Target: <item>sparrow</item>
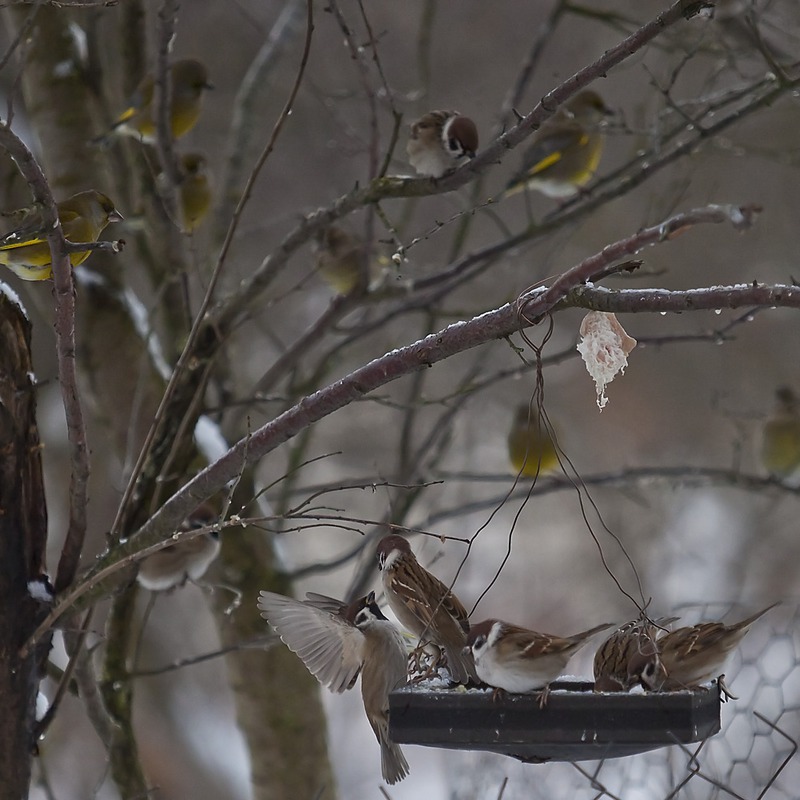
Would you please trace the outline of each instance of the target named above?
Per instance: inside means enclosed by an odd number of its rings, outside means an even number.
[[[204,64],[193,59],[175,61],[170,67],[171,95],[170,123],[172,136],[177,139],[189,132],[195,126],[200,114],[203,92],[214,87],[208,80],[207,70]],[[93,139],[93,143],[98,144],[106,143],[113,135],[125,135],[132,136],[148,144],[153,144],[157,137],[156,112],[153,106],[155,82],[154,75],[147,75],[140,83],[130,100],[128,106],[113,123],[109,132]]]
[[[339,295],[346,295],[358,288],[367,288],[369,274],[367,254],[364,244],[354,235],[335,225],[331,225],[317,233],[315,244],[315,269],[323,280]]]
[[[469,627],[467,611],[451,590],[418,563],[407,540],[400,535],[388,535],[378,543],[376,555],[382,574],[382,582],[388,605],[401,624],[417,637],[429,652],[433,652],[436,664],[444,650],[450,676],[459,684],[478,679],[471,655],[463,651]]]
[[[41,213],[36,207],[5,213],[19,220],[19,227],[0,238],[0,263],[6,266],[22,279],[28,281],[43,281],[52,277],[51,253]],[[72,243],[94,243],[109,223],[121,221],[123,217],[115,208],[113,202],[102,192],[91,190],[78,193],[57,204],[58,215],[65,238]],[[72,266],[77,266],[89,257],[91,250],[71,252],[69,258]]]
[[[527,477],[536,477],[557,471],[559,467],[558,456],[554,442],[537,409],[529,409],[528,404],[521,404],[516,410],[507,440],[509,460],[516,474]]]
[[[410,134],[406,149],[411,166],[422,176],[438,178],[455,168],[464,157],[473,158],[479,146],[478,133],[474,122],[469,118],[461,115],[456,111],[445,111],[437,110],[427,113],[410,126]]]
[[[605,137],[599,125],[610,112],[606,107],[599,95],[592,91],[585,91],[576,95],[563,106],[534,134],[531,145],[524,154],[520,169],[507,185],[505,195],[510,196],[528,188],[536,190],[548,197],[559,200],[565,200],[579,193],[580,189],[594,176],[601,158]]]
[[[188,539],[181,539],[148,557],[142,561],[137,576],[137,581],[141,586],[154,592],[167,590],[183,585],[188,581],[196,581],[200,579],[219,553],[220,544],[218,531],[211,531]],[[209,505],[201,504],[181,525],[179,531],[187,531],[212,526],[219,517]]]
[[[479,679],[493,688],[511,693],[525,693],[541,691],[540,708],[546,704],[550,683],[563,671],[572,655],[596,633],[611,627],[614,623],[606,623],[566,638],[540,633],[496,619],[488,619],[471,627],[467,639],[467,648],[471,650]]]
[[[775,603],[736,624],[727,626],[720,622],[710,622],[679,628],[659,638],[656,642],[655,652],[634,653],[628,661],[629,681],[640,683],[644,689],[655,691],[674,691],[698,686],[721,676],[728,655],[738,645],[754,622],[779,603]]]
[[[800,402],[792,390],[784,386],[776,391],[776,408],[764,425],[761,452],[761,460],[768,473],[782,480],[793,478],[800,472]]]
[[[636,653],[651,654],[655,652],[657,637],[662,633],[664,627],[676,621],[678,617],[663,617],[652,620],[640,615],[637,619],[628,622],[616,629],[598,648],[594,657],[593,667],[595,682],[595,691],[603,692],[629,691],[635,682],[628,673],[628,664],[631,657]]]
[[[261,614],[277,632],[282,640],[302,661],[319,682],[330,690],[339,693],[352,688],[360,673],[362,699],[367,718],[380,745],[382,774],[387,784],[393,784],[403,779],[409,772],[409,767],[399,746],[390,740],[388,731],[389,693],[407,682],[407,653],[401,633],[382,613],[376,603],[374,592],[350,604],[323,595],[309,594],[304,602],[270,592],[260,591],[258,603]]]

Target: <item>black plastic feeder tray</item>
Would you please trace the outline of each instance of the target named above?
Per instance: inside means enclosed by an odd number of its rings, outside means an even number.
[[[396,742],[464,750],[481,750],[504,754],[526,762],[594,760],[627,756],[669,745],[702,741],[720,731],[720,697],[718,687],[660,694],[594,693],[590,682],[554,682],[545,708],[539,709],[539,694],[507,695],[494,702],[491,690],[430,689],[407,686],[390,693],[390,738]]]

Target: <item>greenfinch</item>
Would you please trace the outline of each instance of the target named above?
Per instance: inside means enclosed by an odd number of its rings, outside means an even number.
[[[210,182],[210,174],[205,156],[199,153],[187,153],[180,158],[181,171],[181,182],[179,188],[179,193],[181,220],[181,229],[185,232],[193,232],[199,226],[209,210],[212,196]]]
[[[770,474],[782,480],[793,477],[800,472],[800,401],[790,388],[783,386],[776,391],[776,404],[773,412],[764,425],[761,455],[762,464]]]
[[[355,236],[336,225],[331,225],[318,233],[315,244],[315,268],[321,277],[337,294],[346,295],[358,288],[366,288],[369,274],[367,254],[363,243]]]
[[[548,197],[558,200],[565,200],[577,194],[594,176],[601,158],[605,137],[600,128],[600,124],[609,111],[598,94],[592,91],[585,91],[578,94],[557,111],[553,117],[543,124],[533,138],[533,143],[524,154],[520,170],[507,185],[505,195],[510,196],[528,188],[538,191]]]
[[[214,88],[209,81],[206,68],[201,62],[191,59],[175,61],[170,67],[172,108],[170,115],[172,137],[178,139],[191,130],[197,122],[200,114],[203,90]],[[157,137],[156,111],[153,107],[155,80],[152,75],[147,75],[140,83],[130,101],[129,107],[120,115],[112,125],[110,133],[97,138],[95,142],[105,142],[111,135],[118,134],[130,135],[150,144],[154,143]]]
[[[21,226],[0,238],[0,261],[22,279],[28,281],[44,281],[52,276],[51,254],[40,209],[32,208],[19,212],[12,212],[15,216],[21,212]],[[58,215],[65,238],[72,243],[94,243],[109,223],[120,221],[124,218],[115,208],[111,200],[104,194],[90,189],[76,194],[57,204]],[[72,252],[69,256],[72,266],[77,266],[88,258],[90,250]]]
[[[528,404],[518,406],[516,410],[511,428],[508,435],[508,454],[512,467],[517,474],[527,477],[535,477],[558,471],[559,461],[555,445],[548,430],[544,427],[536,409],[529,410]]]

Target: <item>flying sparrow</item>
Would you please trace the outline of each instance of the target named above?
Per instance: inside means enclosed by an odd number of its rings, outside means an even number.
[[[541,690],[540,707],[545,705],[550,684],[564,669],[572,655],[596,633],[610,627],[614,623],[606,623],[566,638],[540,633],[499,620],[488,619],[471,627],[467,639],[467,646],[472,652],[478,676],[483,682],[496,689],[514,693],[527,693]]]
[[[401,633],[382,613],[376,603],[374,593],[349,604],[322,595],[310,594],[305,602],[262,590],[257,603],[263,617],[268,620],[284,642],[303,662],[320,683],[334,692],[342,692],[353,687],[360,673],[362,698],[367,718],[380,745],[382,774],[387,784],[394,784],[408,775],[409,767],[399,746],[391,741],[388,734],[389,693],[407,682],[407,653]]]
[[[778,603],[774,604],[735,624],[727,626],[720,622],[709,622],[676,629],[657,640],[655,653],[642,652],[632,655],[628,664],[629,679],[633,682],[638,682],[646,689],[654,691],[674,691],[698,686],[721,676],[728,655],[738,645],[754,622]]]
[[[473,121],[455,111],[446,111],[436,110],[426,114],[411,125],[407,149],[409,161],[419,175],[438,178],[455,168],[464,157],[474,158],[479,144],[477,129]]]
[[[165,591],[184,584],[188,581],[197,581],[202,577],[220,551],[219,532],[214,530],[194,537],[181,539],[144,559],[139,568],[137,580],[141,586],[152,591]],[[188,531],[211,526],[217,521],[218,515],[211,506],[202,503],[181,525],[179,531]]]
[[[577,194],[593,177],[599,164],[604,144],[605,137],[599,125],[610,112],[596,92],[586,91],[578,94],[561,107],[533,136],[532,143],[524,155],[520,171],[507,183],[506,196],[513,195],[527,187],[540,192],[548,197],[559,200],[565,200]]]
[[[315,268],[321,277],[337,294],[346,295],[358,288],[366,289],[369,277],[368,261],[365,246],[358,238],[337,225],[331,225],[317,233],[315,245]]]
[[[600,645],[595,654],[593,665],[595,684],[595,691],[602,692],[628,691],[636,681],[628,674],[628,662],[635,653],[654,654],[657,637],[662,633],[665,626],[676,621],[678,617],[663,617],[652,620],[642,616],[619,627]]]
[[[454,594],[440,581],[421,566],[416,559],[407,540],[400,535],[388,535],[378,543],[376,554],[382,574],[382,583],[389,606],[402,625],[415,635],[438,660],[444,650],[449,671],[454,681],[464,683],[477,678],[471,655],[463,651],[469,629],[468,616],[465,608]]]

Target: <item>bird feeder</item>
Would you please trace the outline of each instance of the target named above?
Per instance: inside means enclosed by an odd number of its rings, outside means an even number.
[[[627,756],[674,744],[699,742],[720,731],[720,694],[717,686],[669,693],[594,693],[593,684],[586,682],[561,681],[553,683],[545,708],[539,708],[539,694],[508,694],[494,699],[491,689],[431,688],[411,685],[390,693],[390,738],[395,742],[463,750],[478,750],[499,753],[527,762],[594,760]]]

